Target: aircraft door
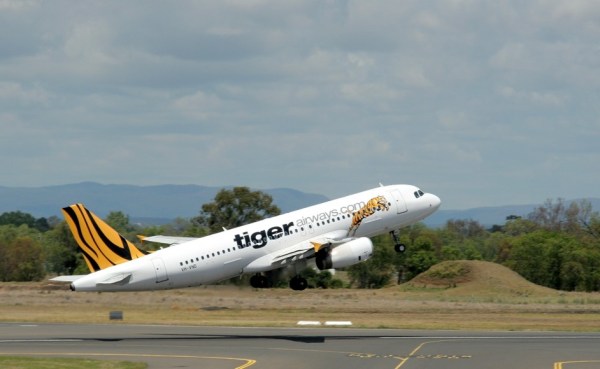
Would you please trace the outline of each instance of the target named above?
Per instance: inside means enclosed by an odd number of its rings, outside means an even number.
[[[169,279],[167,273],[165,265],[163,260],[159,258],[151,259],[154,266],[154,270],[156,274],[156,283],[160,283],[168,280]]]
[[[402,213],[407,212],[407,207],[406,203],[403,198],[401,192],[396,189],[391,191],[392,196],[396,205],[396,210],[398,215]]]

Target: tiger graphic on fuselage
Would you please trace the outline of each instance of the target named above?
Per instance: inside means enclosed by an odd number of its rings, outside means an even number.
[[[390,204],[384,196],[378,196],[371,199],[361,208],[353,214],[351,226],[348,231],[348,236],[354,236],[358,228],[363,220],[373,215],[376,211],[389,210]]]

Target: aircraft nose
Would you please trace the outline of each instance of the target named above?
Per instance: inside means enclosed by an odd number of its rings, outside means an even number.
[[[440,207],[441,203],[441,199],[437,196],[432,194],[430,194],[431,199],[430,200],[430,206],[436,210]]]

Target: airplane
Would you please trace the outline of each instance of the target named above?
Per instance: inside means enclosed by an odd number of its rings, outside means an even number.
[[[403,252],[406,247],[398,241],[396,230],[418,222],[435,212],[440,207],[441,199],[412,185],[379,185],[379,187],[326,202],[199,238],[175,237],[160,235],[142,238],[144,242],[154,242],[170,245],[150,253],[142,251],[81,204],[75,204],[61,209],[91,273],[86,275],[60,276],[51,280],[69,283],[72,291],[105,291],[109,292],[175,289],[209,284],[247,274],[253,274],[249,281],[253,288],[270,288],[270,281],[265,273],[285,268],[291,270],[290,288],[299,291],[307,289],[307,281],[298,273],[308,266],[315,266],[321,270],[343,268],[368,260],[373,252],[372,236],[388,233],[394,238],[396,252]]]

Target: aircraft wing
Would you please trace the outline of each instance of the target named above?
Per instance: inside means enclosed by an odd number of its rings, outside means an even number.
[[[138,236],[142,242],[152,242],[164,244],[168,244],[170,245],[183,243],[191,241],[198,238],[192,237],[186,237],[170,236],[156,235],[147,237],[143,236]]]
[[[347,230],[339,230],[316,236],[308,241],[304,241],[274,253],[268,254],[254,261],[244,268],[244,272],[252,272],[284,267],[300,260],[309,258],[322,249],[326,247],[335,247],[335,245],[347,242],[354,238],[347,238]]]
[[[325,247],[335,247],[335,245],[347,242],[353,239],[346,236],[347,230],[339,230],[341,231],[336,231],[317,236],[314,238],[282,250],[273,257],[273,264],[278,263],[285,264],[287,260],[292,262],[298,259],[310,257],[320,250]]]

